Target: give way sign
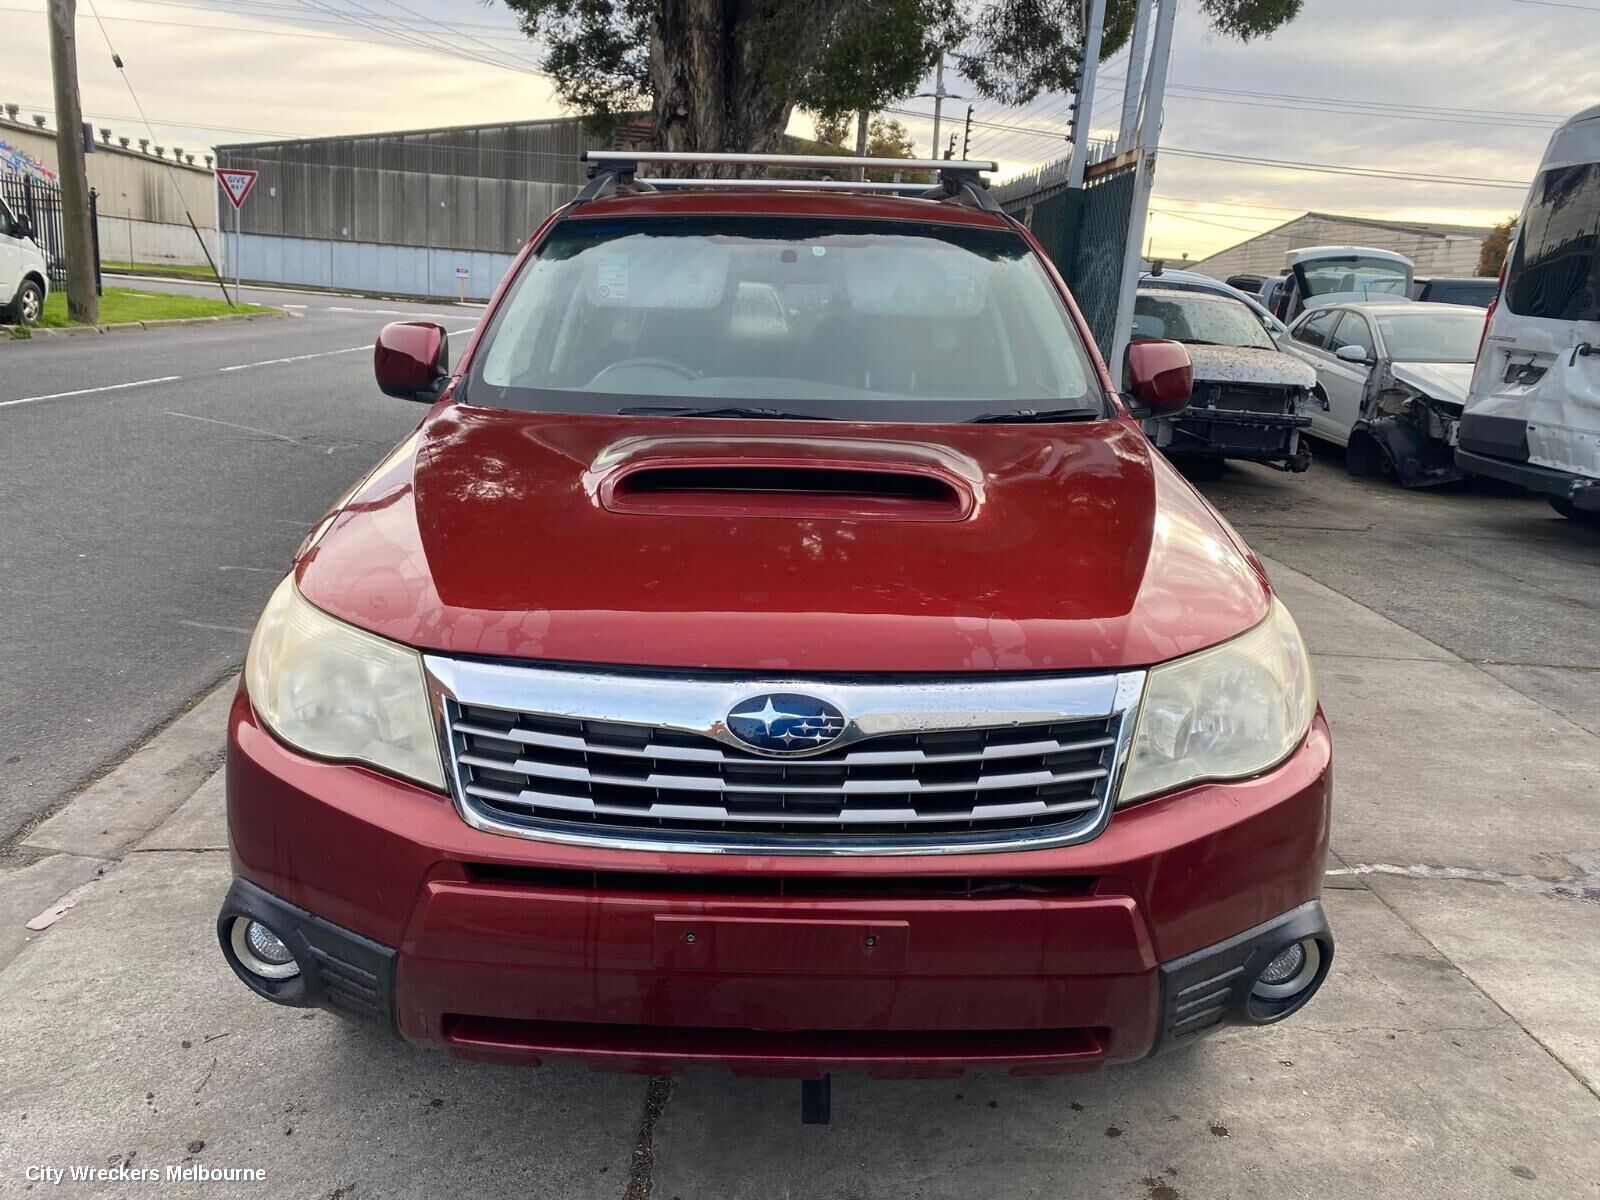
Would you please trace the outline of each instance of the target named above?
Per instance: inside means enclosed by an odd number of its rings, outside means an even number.
[[[235,209],[240,209],[256,182],[259,173],[254,170],[223,168],[218,167],[214,172],[228,198]]]

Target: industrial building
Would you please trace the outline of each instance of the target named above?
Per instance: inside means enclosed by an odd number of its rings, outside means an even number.
[[[146,137],[119,136],[119,130],[99,126],[92,152],[86,155],[87,181],[96,194],[102,259],[159,264],[203,264],[207,259],[185,213],[187,208],[213,257],[219,252],[216,235],[217,205],[209,150],[159,146]],[[26,121],[18,105],[0,106],[0,171],[54,184],[59,167],[56,133],[44,114],[28,114]]]
[[[415,296],[487,298],[528,236],[550,212],[576,194],[586,178],[578,153],[586,148],[641,145],[648,131],[629,125],[617,139],[597,139],[575,117],[544,120],[218,146],[219,167],[257,170],[260,176],[242,211],[238,246],[234,248],[231,211],[223,219],[230,274],[237,268],[245,279]]]
[[[1491,231],[1491,227],[1394,221],[1314,212],[1309,212],[1191,265],[1191,269],[1221,279],[1240,274],[1276,275],[1284,268],[1286,251],[1324,245],[1356,245],[1396,251],[1414,260],[1417,276],[1474,276],[1482,244]]]

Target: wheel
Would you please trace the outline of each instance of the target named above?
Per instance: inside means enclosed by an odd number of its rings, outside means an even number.
[[[37,283],[31,280],[24,280],[11,307],[11,315],[16,322],[28,326],[36,325],[42,316],[44,300],[43,292]]]
[[[1552,508],[1562,516],[1577,523],[1592,526],[1600,526],[1600,512],[1575,508],[1570,501],[1562,497],[1550,496],[1549,501]]]
[[[1388,473],[1386,461],[1381,450],[1370,437],[1362,435],[1353,435],[1346,448],[1344,463],[1347,471],[1350,475],[1358,477],[1371,477]]]

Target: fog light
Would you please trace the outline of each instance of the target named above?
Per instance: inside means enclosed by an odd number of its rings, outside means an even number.
[[[279,936],[262,923],[242,917],[234,921],[230,936],[232,948],[241,965],[254,974],[263,978],[277,980],[291,978],[299,973],[299,967],[291,950]]]
[[[1295,995],[1306,987],[1316,978],[1321,962],[1321,951],[1315,939],[1306,939],[1286,946],[1263,969],[1252,989],[1253,996],[1268,1000],[1283,1000]]]

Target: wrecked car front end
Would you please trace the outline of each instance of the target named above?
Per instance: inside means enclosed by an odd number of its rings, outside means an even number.
[[[1472,371],[1471,363],[1420,364],[1385,361],[1374,369],[1363,399],[1361,417],[1351,431],[1352,461],[1368,468],[1364,473],[1392,474],[1401,485],[1409,488],[1434,486],[1464,478],[1464,473],[1453,461],[1459,425]]]
[[[1293,473],[1308,470],[1312,457],[1299,432],[1312,422],[1306,412],[1317,381],[1312,367],[1276,350],[1242,347],[1189,345],[1195,379],[1191,406],[1176,418],[1146,423],[1154,443],[1171,458],[1255,460]]]

